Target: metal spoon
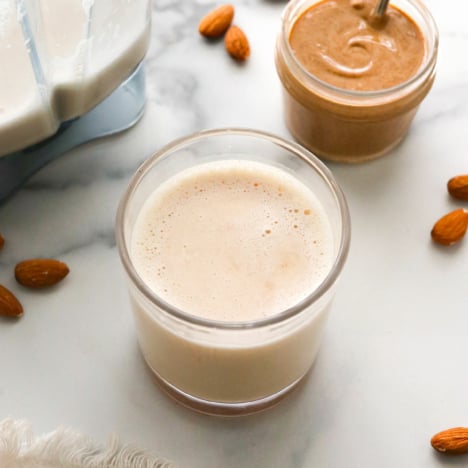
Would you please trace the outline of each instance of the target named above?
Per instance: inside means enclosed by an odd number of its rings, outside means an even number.
[[[373,18],[379,18],[379,19],[384,17],[389,1],[390,0],[378,0],[377,4],[372,13]]]

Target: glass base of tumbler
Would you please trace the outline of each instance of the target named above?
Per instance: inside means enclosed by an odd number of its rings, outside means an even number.
[[[260,412],[268,409],[278,404],[297,388],[304,379],[307,374],[297,380],[279,392],[264,398],[247,402],[220,402],[205,400],[186,393],[177,388],[165,380],[147,364],[157,385],[170,397],[178,403],[188,408],[197,412],[213,416],[232,417],[244,416]]]

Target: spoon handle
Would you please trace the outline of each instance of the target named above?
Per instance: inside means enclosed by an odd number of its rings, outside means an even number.
[[[374,16],[379,17],[380,17],[384,16],[389,2],[389,0],[379,0],[377,4],[373,13]]]

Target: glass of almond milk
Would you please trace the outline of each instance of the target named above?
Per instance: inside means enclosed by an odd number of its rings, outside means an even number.
[[[241,415],[262,410],[280,401],[306,376],[315,359],[337,282],[346,260],[350,239],[350,219],[345,197],[329,170],[314,156],[299,145],[266,133],[243,129],[221,129],[201,132],[169,144],[146,161],[134,175],[120,203],[116,224],[117,245],[128,279],[129,293],[141,351],[156,380],[169,395],[190,408],[210,414]]]

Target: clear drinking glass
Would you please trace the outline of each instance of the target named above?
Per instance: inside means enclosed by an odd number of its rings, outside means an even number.
[[[328,169],[315,157],[299,145],[262,132],[239,129],[221,129],[201,132],[169,144],[146,161],[134,175],[120,203],[116,223],[116,235],[118,248],[128,279],[128,287],[141,351],[155,378],[165,391],[178,401],[196,410],[211,414],[238,415],[254,412],[268,407],[279,401],[307,374],[317,354],[321,337],[337,282],[345,262],[350,242],[350,219],[344,195]],[[145,201],[159,185],[182,170],[208,162],[233,159],[255,161],[277,167],[291,174],[312,190],[325,209],[332,229],[334,249],[333,265],[323,281],[300,302],[280,313],[259,320],[232,322],[210,320],[192,315],[169,304],[151,290],[136,270],[132,259],[131,242],[135,221]]]

